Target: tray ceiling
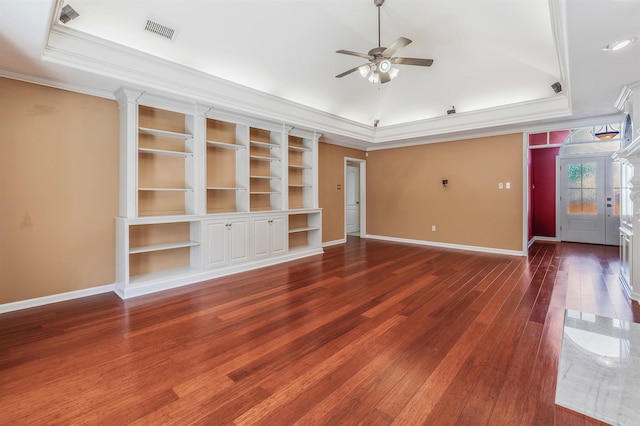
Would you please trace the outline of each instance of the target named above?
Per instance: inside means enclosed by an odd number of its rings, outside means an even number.
[[[414,41],[397,55],[435,59],[431,68],[400,66],[399,76],[385,85],[369,83],[356,72],[339,80],[335,75],[366,61],[334,52],[339,49],[366,52],[377,45],[377,10],[372,0],[337,1],[315,0],[231,0],[131,1],[81,0],[67,1],[81,16],[64,24],[55,19],[64,3],[51,0],[2,0],[0,70],[110,91],[124,84],[146,85],[172,94],[199,95],[204,103],[208,101],[251,113],[287,114],[300,124],[319,128],[329,134],[371,144],[473,131],[480,128],[509,128],[570,118],[578,119],[616,114],[613,104],[622,86],[637,80],[640,70],[640,42],[623,52],[603,52],[601,47],[620,36],[631,36],[640,18],[640,2],[595,0],[585,4],[577,0],[557,1],[535,0],[425,0],[387,0],[381,9],[381,40],[383,47],[402,35]],[[176,30],[171,41],[143,30],[148,19]],[[603,71],[602,59],[612,64],[603,76],[594,74]],[[557,95],[550,87],[560,81],[564,90]],[[454,105],[456,116],[446,115]]]

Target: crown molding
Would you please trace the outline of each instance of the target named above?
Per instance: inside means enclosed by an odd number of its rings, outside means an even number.
[[[470,112],[453,114],[428,120],[418,121],[401,125],[389,126],[376,129],[374,143],[378,143],[454,133],[470,131],[476,131],[480,134],[489,128],[496,128],[513,125],[523,126],[524,123],[565,117],[571,114],[567,97],[563,95],[556,96],[538,101],[532,101]]]
[[[93,96],[113,100],[117,100],[113,91],[74,84],[57,80],[47,79],[1,69],[0,70],[0,77],[2,77],[25,82],[73,92]]]
[[[373,140],[373,128],[287,100],[271,95],[138,51],[64,26],[56,23],[52,26],[47,44],[43,52],[43,59],[55,63],[113,79],[121,85],[139,87],[150,92],[157,92],[174,97],[212,105],[216,108],[262,118],[271,121],[291,123],[297,126],[338,133],[350,138],[365,140]]]
[[[567,116],[571,114],[569,97],[565,92],[545,99],[424,120],[377,128],[350,120],[271,95],[145,53],[72,29],[53,20],[42,59],[114,80],[114,85],[136,87],[142,90],[177,98],[182,100],[210,105],[216,109],[275,122],[287,123],[293,126],[316,130],[337,143],[356,146],[360,149],[412,140],[436,137],[441,141],[455,134],[472,133],[469,137],[485,134],[490,129]],[[100,93],[99,96],[113,98],[113,94]],[[74,91],[87,92],[74,87]]]
[[[626,102],[632,93],[636,89],[640,89],[640,81],[636,81],[636,82],[623,86],[614,104],[615,107],[621,111],[624,111]]]

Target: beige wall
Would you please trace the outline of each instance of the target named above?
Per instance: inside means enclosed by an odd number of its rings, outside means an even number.
[[[323,221],[323,242],[329,242],[339,240],[345,238],[344,231],[345,227],[344,222],[345,213],[344,204],[344,179],[345,157],[361,159],[365,159],[365,151],[342,147],[322,142],[319,145],[319,204],[322,209]],[[339,184],[341,189],[337,189]]]
[[[523,151],[522,134],[506,135],[370,152],[367,161],[367,233],[375,235],[521,251],[523,238]],[[511,189],[498,190],[498,182],[510,182]],[[442,185],[442,179],[449,179],[445,190]],[[436,226],[436,232],[431,231],[432,225]]]
[[[115,279],[115,236],[114,217],[118,215],[119,125],[117,102],[8,79],[0,79],[0,304],[113,283]]]
[[[114,218],[118,212],[119,125],[117,102],[0,77],[0,304],[109,284],[115,282],[115,241]],[[323,243],[344,239],[344,157],[367,159],[367,233],[376,235],[514,250],[522,250],[522,134],[508,135],[370,152],[367,158],[364,151],[342,147],[323,142],[319,143],[319,202],[323,212]],[[511,190],[498,190],[498,182],[511,182]],[[449,179],[447,189],[442,188],[441,179]],[[437,226],[437,232],[430,231],[432,224]]]

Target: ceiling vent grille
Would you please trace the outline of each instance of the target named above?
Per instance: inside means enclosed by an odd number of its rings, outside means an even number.
[[[173,41],[177,33],[176,30],[161,24],[151,19],[147,19],[144,29],[146,31],[161,37],[167,40]]]

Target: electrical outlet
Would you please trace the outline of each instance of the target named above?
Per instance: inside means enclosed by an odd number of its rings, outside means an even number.
[[[503,189],[503,184],[504,183],[500,182],[498,184],[498,189],[501,189],[499,190]]]
[[[436,227],[434,224],[432,227],[432,231],[436,231]]]
[[[511,186],[510,182],[506,182],[506,189],[510,189],[511,187]]]

